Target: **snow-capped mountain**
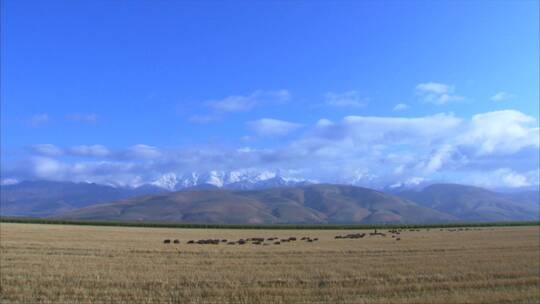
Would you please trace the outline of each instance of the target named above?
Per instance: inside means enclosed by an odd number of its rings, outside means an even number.
[[[170,173],[166,173],[149,184],[171,191],[176,191],[188,188],[220,188],[244,190],[288,186],[294,186],[315,183],[312,181],[284,177],[275,172],[267,171],[212,171],[204,172],[193,172],[184,174]]]

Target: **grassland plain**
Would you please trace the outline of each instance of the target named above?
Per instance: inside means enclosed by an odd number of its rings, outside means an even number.
[[[487,227],[458,231],[452,228],[435,228],[401,232],[399,242],[389,236],[367,236],[361,239],[334,239],[335,236],[360,231],[332,230],[282,230],[194,229],[53,225],[0,223],[0,298],[2,303],[540,303],[540,227]],[[236,239],[254,237],[272,237],[285,238],[289,236],[319,238],[317,242],[296,241],[277,245],[209,245],[185,244],[190,239]],[[181,240],[181,244],[162,244],[165,238]]]

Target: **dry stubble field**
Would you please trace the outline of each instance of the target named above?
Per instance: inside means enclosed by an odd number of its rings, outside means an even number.
[[[76,226],[1,223],[0,228],[0,297],[2,303],[292,303],[540,303],[540,227],[506,227],[456,232],[423,229],[419,232],[404,231],[400,234],[401,242],[390,237],[370,236],[360,239],[334,239],[334,236],[354,231],[182,229]],[[268,246],[256,245],[187,245],[186,241],[192,239],[220,238],[233,239],[270,236],[285,237],[317,237],[320,241],[312,243],[301,241]],[[181,245],[161,243],[165,238],[180,239]]]

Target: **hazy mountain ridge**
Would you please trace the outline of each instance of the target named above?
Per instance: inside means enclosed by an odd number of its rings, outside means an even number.
[[[247,191],[215,190],[196,190],[176,192],[151,196],[139,197],[106,204],[92,206],[57,215],[66,219],[149,221],[171,221],[201,223],[340,223],[381,223],[444,222],[457,220],[453,217],[415,204],[397,197],[370,189],[351,186],[319,184],[301,187],[277,188]]]
[[[135,188],[123,188],[91,183],[58,182],[54,181],[25,181],[17,184],[0,186],[0,215],[27,216],[48,216],[57,213],[100,203],[148,194],[161,192],[164,190],[150,185],[145,185]]]
[[[413,201],[425,207],[431,208],[457,217],[466,221],[498,221],[521,220],[534,220],[539,218],[539,193],[531,191],[516,193],[499,193],[477,187],[454,184],[433,184],[419,191],[413,191],[411,190],[395,193],[396,195]]]
[[[117,220],[176,221],[210,223],[360,223],[403,222],[536,220],[539,216],[539,193],[535,191],[511,193],[499,193],[477,187],[451,184],[434,184],[419,190],[403,190],[390,193],[348,185],[311,184],[300,181],[286,181],[277,176],[258,181],[257,185],[234,182],[220,188],[213,184],[203,183],[175,192],[170,192],[154,185],[144,185],[137,188],[123,188],[87,183],[79,183],[40,181],[27,182],[1,187],[0,213],[4,216],[64,217],[76,219]]]

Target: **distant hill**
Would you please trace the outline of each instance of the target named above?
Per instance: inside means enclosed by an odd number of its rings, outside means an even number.
[[[217,190],[193,190],[138,197],[105,204],[97,205],[59,214],[55,217],[70,219],[144,221],[188,222],[197,223],[249,223],[253,224],[264,223],[422,223],[455,221],[456,217],[420,206],[404,199],[370,189],[352,186],[318,184],[306,186],[245,191]]]
[[[434,184],[419,190],[405,190],[388,193],[354,186],[319,184],[283,184],[279,177],[264,179],[264,188],[247,190],[242,184],[237,184],[238,189],[224,189],[211,184],[203,183],[173,193],[157,186],[148,184],[137,188],[126,188],[88,183],[41,181],[28,181],[13,185],[5,185],[0,187],[0,216],[58,217],[76,219],[182,222],[201,223],[414,223],[461,221],[502,221],[535,220],[539,218],[539,191],[530,191],[511,193],[499,193],[476,187],[452,184]]]
[[[25,181],[17,184],[0,186],[0,214],[3,216],[27,216],[42,217],[83,207],[93,204],[153,193],[163,192],[164,190],[155,186],[147,185],[137,188],[119,188],[91,183],[80,183],[48,181]]]
[[[448,214],[452,215],[464,221],[500,221],[523,220],[534,220],[539,218],[539,196],[538,192],[531,191],[520,193],[504,194],[491,191],[478,187],[453,184],[433,184],[419,191],[403,191],[395,194],[398,196],[415,202],[425,207],[430,208]]]

